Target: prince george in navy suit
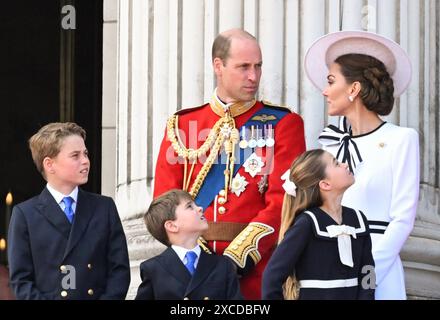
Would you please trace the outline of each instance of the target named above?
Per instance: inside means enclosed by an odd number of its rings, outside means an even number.
[[[41,194],[15,206],[13,210],[9,231],[9,241],[8,254],[10,265],[10,283],[18,299],[125,299],[130,281],[130,273],[126,239],[116,207],[112,199],[83,191],[77,187],[87,182],[90,164],[85,143],[86,132],[75,123],[51,123],[40,129],[29,141],[32,156],[37,168],[48,183]]]
[[[144,218],[148,231],[158,240],[169,247],[163,253],[142,263],[140,269],[142,282],[138,289],[136,300],[159,300],[172,299],[176,300],[183,299],[199,300],[204,299],[242,299],[236,272],[231,262],[226,257],[205,253],[196,242],[203,232],[207,229],[208,225],[201,208],[196,205],[188,192],[180,190],[171,190],[153,201]]]

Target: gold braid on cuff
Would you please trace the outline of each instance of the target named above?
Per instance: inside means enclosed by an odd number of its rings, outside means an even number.
[[[256,265],[261,259],[261,256],[258,250],[258,243],[260,239],[274,232],[274,228],[265,224],[256,222],[251,222],[230,244],[225,250],[224,254],[233,260],[240,268],[244,268],[246,264],[248,254]]]
[[[200,246],[202,250],[209,254],[212,254],[212,252],[210,248],[209,249],[207,241],[204,238],[200,236],[197,241],[198,245]]]

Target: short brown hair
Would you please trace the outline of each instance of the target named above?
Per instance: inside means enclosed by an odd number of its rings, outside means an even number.
[[[69,136],[76,135],[81,136],[85,142],[86,138],[86,134],[85,130],[75,123],[70,122],[62,123],[57,122],[55,123],[51,123],[44,126],[35,134],[29,139],[29,145],[32,155],[33,160],[39,172],[46,178],[44,171],[43,160],[47,157],[53,158],[57,156],[60,151],[64,139]]]
[[[182,201],[188,200],[192,201],[193,200],[190,194],[186,191],[174,189],[165,193],[153,200],[144,217],[144,221],[147,228],[151,235],[156,239],[167,246],[171,245],[164,225],[167,220],[175,220],[176,218],[175,214],[176,208]]]
[[[237,29],[231,29],[220,34],[216,37],[213,43],[212,50],[212,62],[216,57],[220,58],[225,65],[229,55],[232,38],[242,38],[254,40],[256,41],[256,38],[245,30]]]
[[[394,86],[393,81],[384,64],[379,60],[372,56],[361,54],[347,54],[339,57],[334,61],[340,66],[342,75],[343,75],[348,83],[352,83],[358,81],[361,85],[360,97],[367,109],[383,116],[390,114],[393,108],[394,100]]]

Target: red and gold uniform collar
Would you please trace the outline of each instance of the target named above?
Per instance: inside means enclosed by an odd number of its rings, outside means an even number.
[[[244,101],[225,104],[219,99],[216,92],[217,90],[215,88],[212,98],[210,102],[210,106],[214,113],[221,117],[225,116],[226,110],[229,110],[229,112],[232,117],[236,117],[243,114],[249,110],[255,105],[256,101],[255,99],[248,101],[244,102]]]

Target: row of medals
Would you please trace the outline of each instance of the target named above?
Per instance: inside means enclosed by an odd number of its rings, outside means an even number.
[[[242,149],[260,147],[258,148],[269,147],[273,147],[275,143],[274,136],[274,130],[272,124],[266,124],[261,127],[257,125],[252,125],[249,129],[244,126],[242,127],[241,132],[239,146]],[[249,141],[247,138],[250,136]]]
[[[252,125],[250,127],[242,126],[241,130],[239,146],[242,149],[250,148],[253,149],[257,147],[260,148],[267,147],[272,148],[275,144],[274,133],[274,129],[272,124],[265,124],[264,126]],[[218,209],[219,214],[223,214],[226,212],[226,208],[222,206],[226,203],[226,193],[223,188],[219,193],[217,201],[221,205]],[[234,180],[237,179],[241,180],[241,184],[244,184],[243,189],[249,183],[241,176],[237,172],[237,174]],[[249,171],[247,167],[250,162],[246,161],[244,165],[246,173],[248,171],[253,178],[255,174]],[[254,152],[250,158],[258,158],[261,164],[260,169],[264,164],[260,158]],[[239,196],[241,192],[236,195]]]

